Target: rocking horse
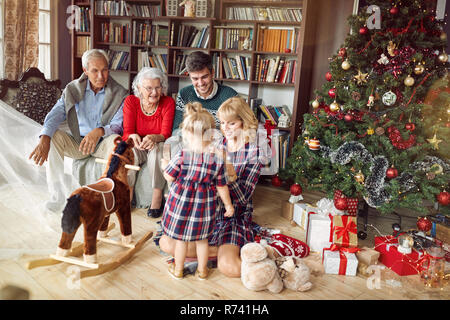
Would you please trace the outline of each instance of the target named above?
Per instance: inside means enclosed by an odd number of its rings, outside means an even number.
[[[131,207],[130,190],[127,178],[127,169],[139,170],[139,166],[134,166],[133,140],[129,139],[126,143],[119,137],[114,141],[116,146],[108,161],[101,159],[97,162],[108,163],[104,173],[96,183],[78,188],[71,194],[63,211],[61,226],[63,230],[59,244],[55,255],[50,255],[50,259],[35,260],[28,263],[28,269],[40,266],[66,262],[83,266],[93,269],[97,269],[96,272],[86,272],[85,276],[95,275],[113,269],[131,257],[152,235],[151,231],[136,243],[132,243]],[[97,241],[105,242],[130,248],[127,252],[111,263],[97,265]],[[107,233],[113,228],[114,224],[108,228],[110,214],[116,212],[120,224],[121,242],[107,238]],[[74,257],[81,254],[81,244],[72,247],[72,242],[81,223],[84,225],[84,248],[83,253],[84,261]]]

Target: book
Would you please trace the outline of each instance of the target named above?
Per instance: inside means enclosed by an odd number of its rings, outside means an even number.
[[[155,42],[156,42],[158,46],[168,46],[169,42],[169,33],[168,26],[162,25],[157,25],[157,41],[155,38]]]

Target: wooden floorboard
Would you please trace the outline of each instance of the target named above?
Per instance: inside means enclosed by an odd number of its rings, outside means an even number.
[[[313,254],[304,259],[312,271],[311,281],[314,287],[306,292],[296,292],[286,289],[277,295],[266,291],[254,292],[246,289],[239,278],[228,279],[215,268],[207,281],[200,281],[190,274],[182,280],[175,280],[167,272],[167,256],[162,255],[151,238],[131,259],[117,269],[99,276],[85,278],[77,282],[76,275],[76,268],[65,263],[28,270],[24,267],[27,261],[47,257],[43,255],[24,255],[17,258],[0,260],[0,286],[13,285],[29,290],[31,299],[82,300],[124,299],[139,300],[232,300],[330,300],[343,299],[348,300],[435,299],[450,300],[450,291],[448,287],[443,290],[427,289],[422,286],[418,276],[399,277],[389,270],[383,270],[380,289],[368,289],[367,278],[360,275],[354,276],[341,276],[324,274],[319,255]],[[281,230],[282,233],[304,240],[305,231],[280,216],[281,203],[289,199],[289,192],[280,188],[265,186],[257,186],[254,197],[254,221],[262,226]],[[27,249],[47,247],[56,249],[59,235],[46,236],[31,242],[27,233],[39,226],[30,222],[25,224],[10,210],[6,213],[3,209],[0,220],[3,224],[0,236],[0,248],[19,248],[18,243],[24,242]],[[156,232],[156,223],[159,219],[147,218],[145,209],[133,209],[133,240],[137,240],[150,230]],[[103,243],[98,245],[98,262],[106,261],[122,250],[126,249]],[[392,233],[391,224],[395,221],[374,216],[369,219],[369,223],[376,225],[378,230],[387,234]],[[304,192],[305,201],[314,203],[324,195],[316,192]],[[360,245],[373,246],[373,238],[378,233],[372,228],[368,228],[368,240],[360,242]],[[113,215],[111,221],[116,222],[116,229],[111,232],[111,237],[119,237],[117,218]],[[409,221],[403,220],[404,224],[415,224],[415,219]],[[76,238],[80,240],[81,228]],[[401,287],[390,286],[391,282]]]

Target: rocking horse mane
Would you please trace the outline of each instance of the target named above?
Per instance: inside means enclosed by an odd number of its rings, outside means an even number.
[[[106,173],[106,177],[111,178],[113,174],[117,169],[119,167],[120,159],[118,156],[112,155],[112,156],[107,174]],[[117,146],[115,150],[115,153],[122,155],[126,150],[128,146],[128,145],[125,141],[121,141]]]

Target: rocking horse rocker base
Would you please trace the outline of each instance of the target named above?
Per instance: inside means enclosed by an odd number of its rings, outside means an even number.
[[[128,165],[134,162],[133,143],[130,138],[126,143],[118,137],[115,142],[116,148],[107,161],[107,167],[104,173],[97,183],[79,188],[71,194],[63,211],[62,221],[61,225],[63,232],[55,255],[50,255],[50,259],[43,259],[29,262],[26,268],[31,269],[35,267],[54,264],[64,262],[86,267],[90,269],[81,272],[80,277],[97,275],[115,269],[131,257],[154,233],[149,231],[136,243],[131,242],[131,216],[130,191],[127,179],[127,169],[139,170],[139,167]],[[98,264],[96,259],[97,241],[118,245],[129,249],[119,254],[113,259],[103,264]],[[110,214],[116,213],[120,224],[121,242],[104,236],[112,229],[108,227]],[[72,246],[72,242],[81,223],[84,227],[84,237],[85,243]],[[84,259],[77,258],[83,253]]]
[[[96,241],[128,247],[128,250],[120,253],[104,263],[88,263],[83,258],[79,258],[83,253],[84,243],[74,242],[71,249],[66,251],[64,256],[56,254],[52,254],[47,258],[29,261],[26,266],[28,270],[44,266],[48,266],[58,264],[63,262],[88,268],[88,270],[84,270],[80,272],[80,279],[87,277],[99,275],[117,268],[131,258],[143,245],[147,241],[152,238],[153,232],[151,231],[147,232],[143,237],[136,242],[133,242],[127,245],[123,245],[122,243],[111,238],[108,238],[107,233],[116,226],[113,222],[104,233],[103,237],[98,237]]]

